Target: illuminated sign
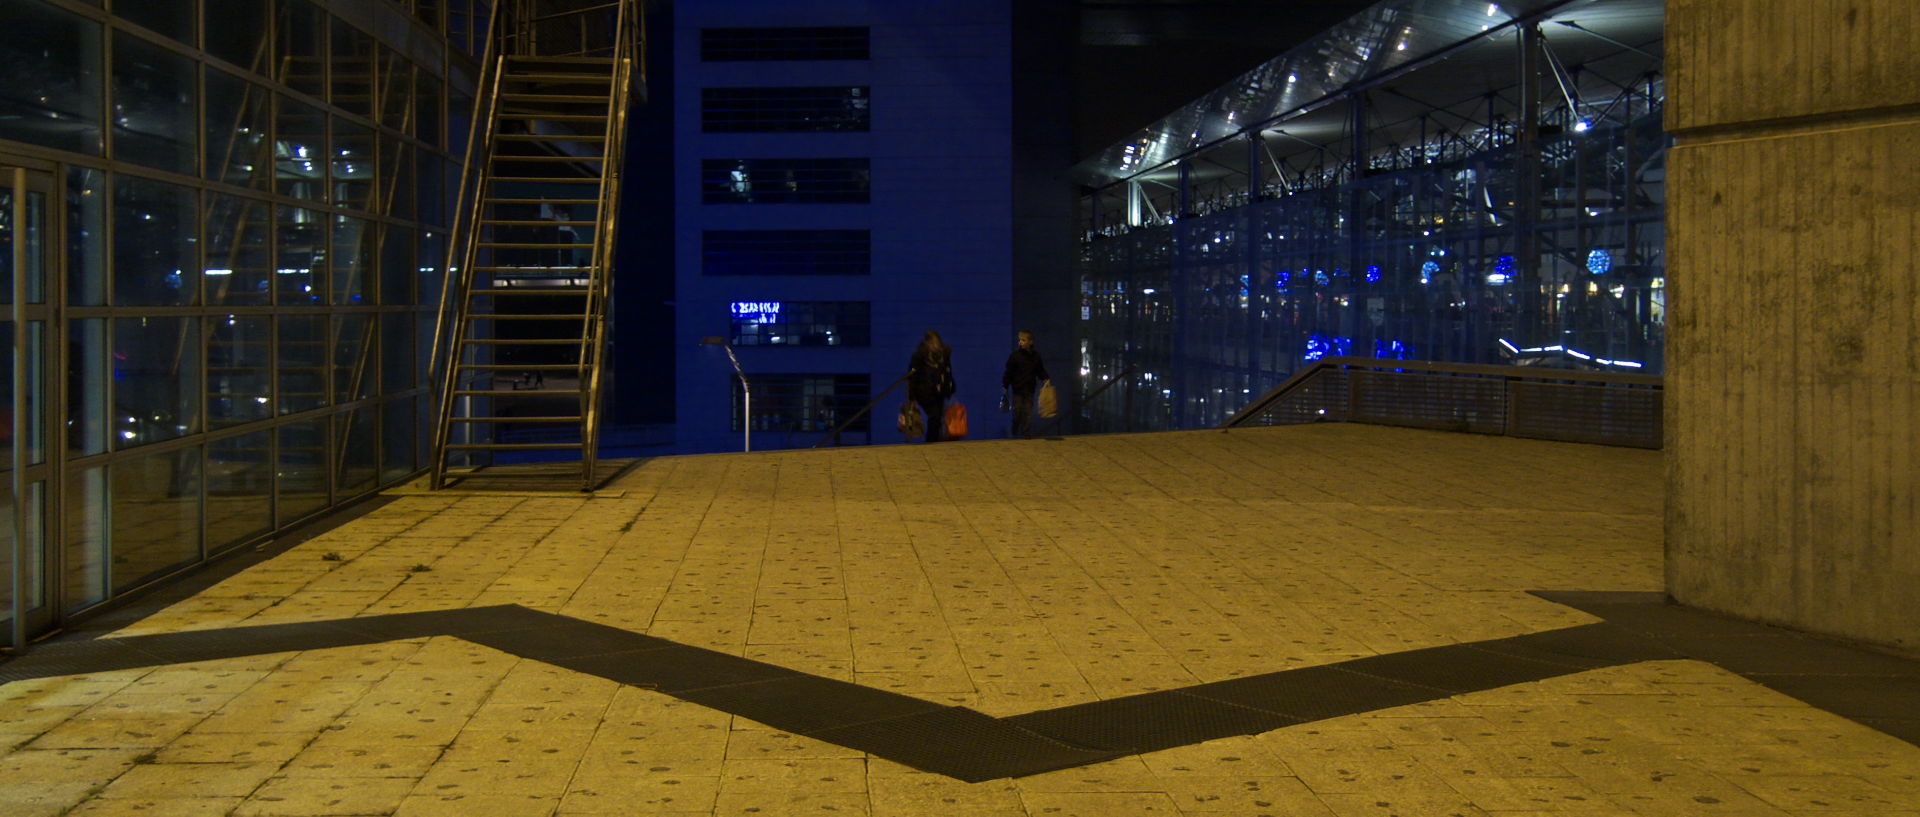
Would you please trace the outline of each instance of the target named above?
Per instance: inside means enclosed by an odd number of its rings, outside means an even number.
[[[777,322],[781,307],[781,302],[731,302],[731,312],[735,320],[739,322],[768,324]]]

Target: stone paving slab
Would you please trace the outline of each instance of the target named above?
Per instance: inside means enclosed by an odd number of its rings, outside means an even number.
[[[636,463],[594,495],[470,491],[407,495],[112,633],[120,637],[513,604],[997,717],[1585,625],[1600,619],[1527,591],[1657,591],[1661,586],[1661,456],[1655,452],[1329,423],[1303,427],[661,458]],[[661,814],[1215,815],[1522,814],[1920,815],[1920,748],[1702,661],[1673,659],[1609,666],[1022,777],[968,783],[444,634],[377,643],[40,678],[0,686],[0,814],[518,815]]]

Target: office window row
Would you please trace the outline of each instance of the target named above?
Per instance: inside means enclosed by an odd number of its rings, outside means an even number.
[[[751,87],[702,89],[702,129],[706,132],[865,132],[870,128],[869,88],[862,86],[825,86],[821,87]]]
[[[866,203],[870,201],[870,159],[863,158],[801,158],[707,159],[702,161],[701,183],[702,201],[708,204],[828,203]]]
[[[709,230],[702,233],[702,274],[712,276],[749,275],[868,275],[871,271],[871,230]]]
[[[853,416],[870,400],[871,376],[867,374],[783,374],[749,374],[752,385],[752,431],[757,432],[826,432]],[[732,431],[742,431],[744,422],[742,393],[739,378],[731,378]],[[851,432],[867,432],[869,417],[862,417],[846,429]]]
[[[836,346],[867,347],[871,341],[871,310],[868,301],[738,301],[730,303],[731,333],[730,342],[737,346]]]
[[[728,27],[724,28],[703,28],[700,33],[700,60],[708,62],[733,61],[860,60],[868,60],[870,53],[870,30],[866,27]]]

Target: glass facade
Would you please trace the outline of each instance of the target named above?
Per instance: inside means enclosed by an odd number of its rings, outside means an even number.
[[[1656,40],[1642,47],[1548,38],[1519,27],[1496,34],[1463,53],[1311,105],[1095,191],[1081,202],[1079,366],[1086,395],[1101,394],[1084,408],[1086,430],[1142,430],[1213,425],[1318,358],[1336,356],[1538,365],[1647,373],[1661,372],[1664,330],[1664,91]],[[1461,76],[1493,77],[1485,92],[1459,99]]]
[[[422,432],[433,406],[425,388],[428,349],[420,334],[439,306],[448,178],[458,179],[462,144],[449,145],[446,101],[466,99],[490,5],[486,0],[139,0],[7,0],[0,55],[12,75],[0,92],[0,243],[7,299],[0,325],[8,369],[5,467],[18,477],[7,497],[5,542],[30,574],[0,584],[0,644],[29,635],[132,589],[418,472]]]

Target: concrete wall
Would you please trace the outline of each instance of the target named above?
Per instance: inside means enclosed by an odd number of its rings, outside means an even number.
[[[1909,649],[1920,648],[1920,516],[1915,475],[1920,452],[1920,257],[1920,49],[1920,18],[1908,0],[1669,0],[1666,39],[1669,86],[1668,124],[1678,140],[1668,159],[1669,340],[1667,366],[1668,588],[1681,604]]]

